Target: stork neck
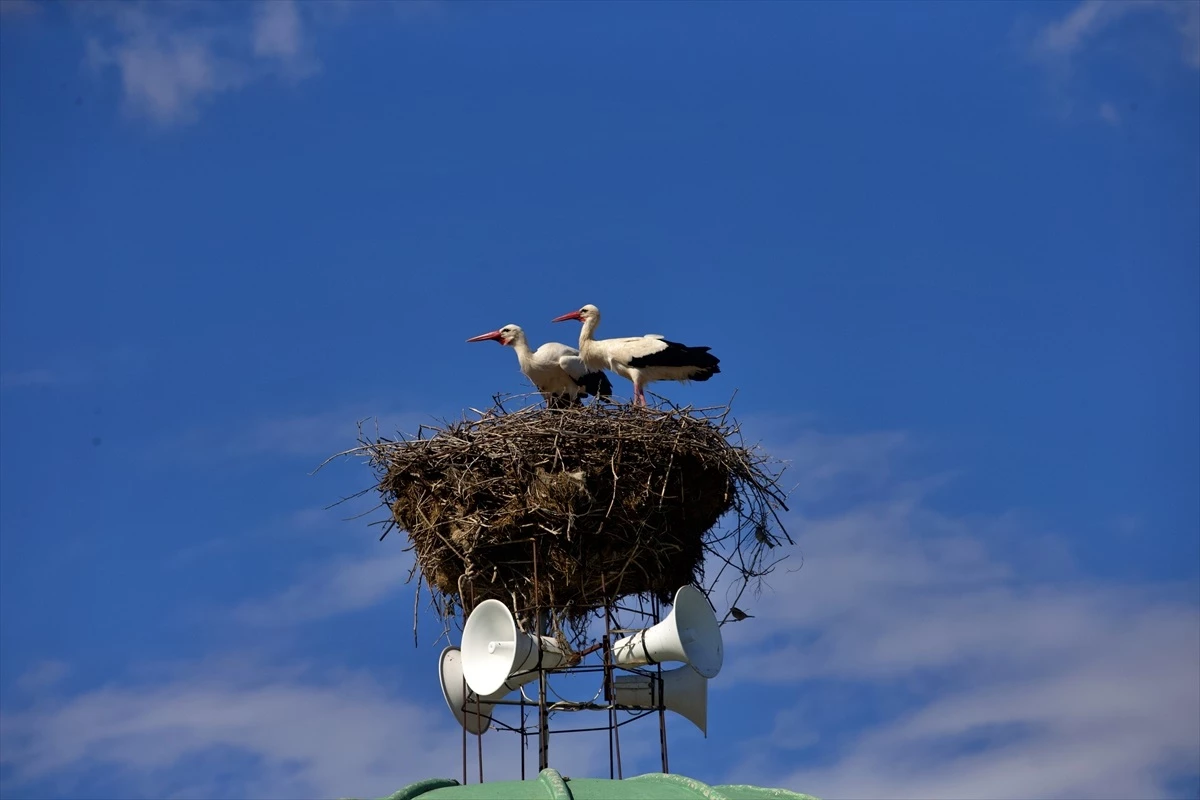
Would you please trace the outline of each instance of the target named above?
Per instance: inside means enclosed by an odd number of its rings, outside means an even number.
[[[593,341],[593,336],[599,320],[594,317],[590,317],[583,322],[579,339],[580,350],[582,351],[587,344]]]
[[[519,362],[523,365],[529,361],[532,355],[532,351],[523,335],[514,339],[511,344],[518,358]]]

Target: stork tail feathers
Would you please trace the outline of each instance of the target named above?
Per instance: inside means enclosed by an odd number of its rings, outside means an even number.
[[[638,368],[652,367],[692,369],[689,380],[700,381],[708,380],[712,375],[720,372],[719,359],[708,351],[712,348],[705,346],[689,346],[674,342],[663,340],[666,347],[651,353],[630,360],[630,366]]]
[[[586,374],[576,381],[586,392],[590,396],[601,398],[607,398],[612,395],[613,389],[611,382],[607,375],[604,371],[595,371]]]

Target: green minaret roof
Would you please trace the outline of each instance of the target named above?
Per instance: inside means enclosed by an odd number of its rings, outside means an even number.
[[[429,779],[406,786],[383,800],[501,800],[818,800],[811,796],[782,789],[733,784],[711,786],[690,778],[675,774],[651,773],[620,780],[585,778],[576,779],[564,778],[556,769],[544,769],[534,780],[500,781],[463,785],[452,779]]]

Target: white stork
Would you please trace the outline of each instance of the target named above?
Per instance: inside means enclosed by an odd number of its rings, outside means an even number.
[[[592,338],[600,320],[600,312],[596,306],[588,304],[580,309],[555,318],[553,322],[579,319],[583,324],[579,340],[579,354],[589,369],[609,369],[634,383],[634,405],[646,405],[644,389],[650,383],[658,381],[706,381],[713,375],[720,372],[719,359],[709,353],[710,347],[693,347],[669,341],[658,335],[597,340]]]
[[[601,370],[589,370],[576,349],[560,343],[552,342],[543,344],[535,351],[531,350],[523,330],[517,325],[509,324],[498,330],[470,338],[466,342],[476,342],[494,340],[504,345],[513,347],[523,373],[541,393],[549,408],[559,408],[580,404],[582,398],[587,396],[608,397],[612,394],[612,385],[607,375]]]

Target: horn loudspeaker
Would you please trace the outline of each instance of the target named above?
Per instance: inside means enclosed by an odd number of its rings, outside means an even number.
[[[497,692],[512,678],[518,678],[518,686],[537,676],[537,670],[553,670],[563,664],[565,658],[555,638],[530,634],[518,629],[513,615],[500,600],[488,599],[479,604],[471,613],[464,627],[462,641],[462,670],[468,686],[482,698]]]
[[[708,681],[690,666],[684,666],[670,670],[664,670],[661,674],[661,698],[666,709],[679,714],[690,721],[707,736],[707,689]],[[660,699],[659,694],[660,683],[654,674],[631,674],[614,676],[614,703],[635,708],[658,708]]]
[[[471,734],[482,734],[490,727],[494,703],[537,677],[537,671],[509,680],[497,691],[482,698],[464,684],[461,650],[457,647],[449,646],[442,651],[439,662],[439,676],[443,696],[458,722]]]
[[[719,673],[723,662],[723,644],[718,621],[705,595],[694,586],[685,585],[677,591],[671,612],[662,622],[614,642],[612,647],[615,666],[628,668],[670,661],[680,661],[690,665],[704,678],[713,678]]]

